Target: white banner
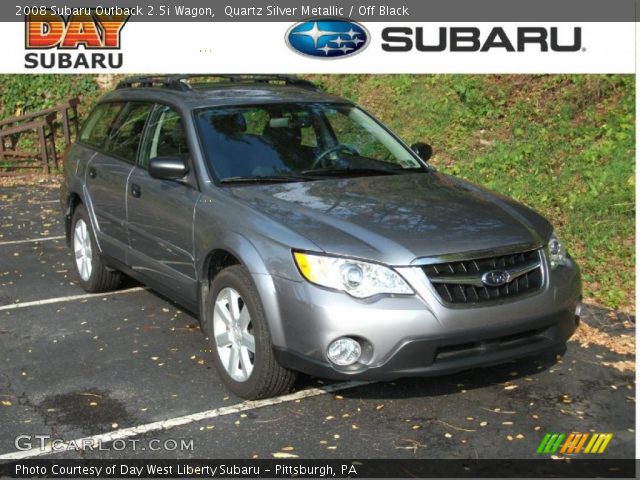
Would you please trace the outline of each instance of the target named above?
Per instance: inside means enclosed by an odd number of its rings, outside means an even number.
[[[25,24],[20,22],[4,22],[0,32],[3,51],[0,73],[186,73],[511,73],[635,73],[635,26],[634,22],[546,23],[392,23],[374,22],[361,24],[369,34],[369,44],[355,55],[331,59],[304,56],[292,49],[284,39],[294,24],[281,22],[213,23],[142,22],[128,21],[120,31],[120,49],[86,49],[82,45],[75,48],[28,49]],[[544,30],[546,52],[535,42],[521,43],[521,30]],[[475,28],[480,31],[475,43],[466,32],[455,38],[456,30],[468,30]],[[553,51],[553,41],[558,45],[576,47],[577,51]],[[419,44],[435,50],[439,45],[444,51],[420,51],[415,47]],[[410,51],[384,51],[383,44]],[[477,51],[452,51],[457,40],[459,46]],[[385,29],[396,31],[386,34],[394,39],[386,42],[382,34]]]

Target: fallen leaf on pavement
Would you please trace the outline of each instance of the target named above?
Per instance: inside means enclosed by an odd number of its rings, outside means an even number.
[[[273,457],[276,458],[284,459],[285,458],[299,458],[298,455],[293,454],[284,452],[277,452],[272,454]]]

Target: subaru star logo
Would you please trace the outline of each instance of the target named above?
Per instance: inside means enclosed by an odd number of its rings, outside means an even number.
[[[490,287],[498,287],[505,284],[509,282],[510,276],[508,272],[503,270],[493,270],[487,272],[483,274],[481,279],[483,284]]]
[[[322,18],[296,23],[287,31],[285,39],[288,46],[297,53],[307,56],[325,59],[335,59],[354,55],[361,52],[368,46],[370,39],[368,32],[362,25],[348,20],[334,19],[326,19]]]

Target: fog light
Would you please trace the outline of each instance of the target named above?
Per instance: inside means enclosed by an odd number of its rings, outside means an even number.
[[[347,366],[357,362],[363,352],[359,343],[359,342],[351,338],[344,337],[333,341],[329,346],[327,350],[327,355],[330,361],[335,364],[341,366]]]

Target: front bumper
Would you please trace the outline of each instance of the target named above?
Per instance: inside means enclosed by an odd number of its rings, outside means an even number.
[[[577,324],[572,315],[566,315],[562,318],[551,318],[541,322],[542,326],[533,323],[529,329],[510,334],[503,330],[494,332],[486,338],[480,337],[472,334],[447,338],[425,338],[408,340],[389,356],[388,360],[382,364],[368,366],[358,365],[353,369],[340,369],[327,362],[286,349],[276,347],[274,351],[278,362],[290,368],[318,377],[339,380],[353,379],[370,380],[392,380],[403,377],[426,377],[453,373],[472,368],[488,366],[503,363],[510,360],[551,351],[561,354],[565,352],[565,342],[575,331]]]
[[[575,312],[581,296],[580,274],[577,266],[570,259],[567,265],[550,272],[546,266],[544,287],[532,295],[497,304],[453,307],[442,302],[421,270],[413,267],[397,269],[417,292],[414,296],[383,297],[366,300],[357,300],[345,294],[324,289],[303,281],[298,282],[259,274],[254,277],[262,296],[269,321],[276,358],[283,366],[309,374],[330,379],[356,379],[387,380],[411,376],[431,376],[500,363],[550,350],[561,351],[577,327],[578,321]],[[348,367],[337,367],[329,362],[325,354],[328,344],[342,336],[357,338],[364,346],[361,361]]]

